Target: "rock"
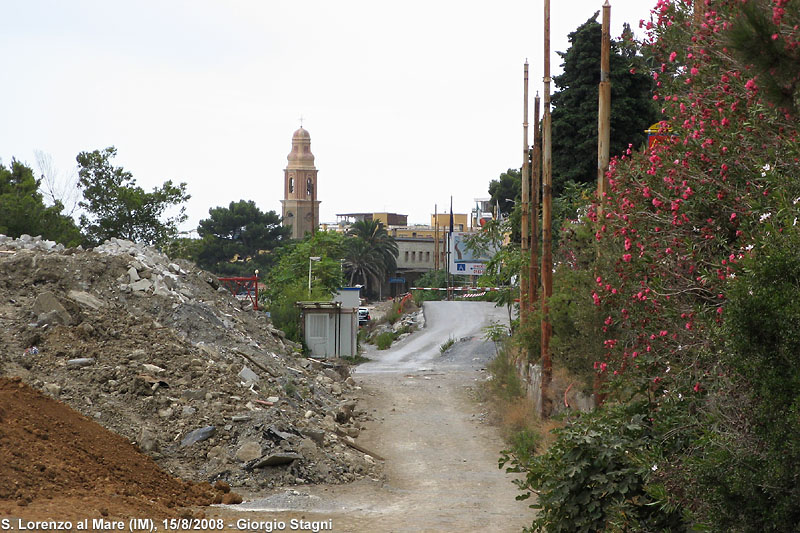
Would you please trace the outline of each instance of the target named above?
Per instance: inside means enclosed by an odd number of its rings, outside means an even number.
[[[53,397],[57,397],[61,394],[62,388],[58,384],[52,383],[47,383],[43,386],[43,390]]]
[[[147,279],[140,279],[140,280],[130,284],[130,288],[135,292],[142,292],[150,290],[152,287],[152,282]]]
[[[303,458],[300,454],[293,452],[280,452],[272,454],[256,461],[250,468],[253,469],[261,468],[269,466],[277,466],[291,463],[294,461]]]
[[[334,382],[331,386],[331,390],[332,394],[336,396],[340,396],[342,393],[341,385],[337,382]]]
[[[168,419],[172,416],[174,412],[172,408],[166,408],[158,410],[158,414],[161,418]]]
[[[169,297],[172,293],[172,292],[164,281],[159,277],[157,277],[153,285],[153,294],[155,295]]]
[[[329,414],[325,416],[321,423],[321,427],[328,432],[332,432],[336,430],[336,425],[334,417]]]
[[[280,398],[276,396],[269,396],[266,401],[271,403],[275,404],[279,402]]]
[[[95,358],[77,358],[68,360],[66,364],[68,368],[80,368],[92,365],[95,363]]]
[[[181,416],[185,417],[189,417],[195,414],[197,410],[193,407],[189,406],[183,406],[182,410],[181,411]]]
[[[190,432],[181,440],[180,446],[183,447],[190,446],[196,443],[206,440],[215,435],[216,431],[216,426],[206,426]]]
[[[45,315],[57,317],[58,323],[69,326],[72,322],[72,317],[51,291],[47,291],[38,295],[33,306],[33,312],[37,317],[41,317]]]
[[[187,400],[204,400],[207,393],[207,391],[203,389],[198,389],[196,390],[186,390],[182,392],[181,397]]]
[[[242,370],[238,374],[241,379],[245,382],[259,382],[259,376],[252,370],[248,366],[243,366]]]
[[[158,451],[159,447],[157,440],[154,434],[149,430],[143,427],[139,435],[138,440],[139,446],[143,451],[147,452],[151,452]]]
[[[209,450],[206,455],[207,459],[212,460],[217,459],[225,462],[228,458],[227,452],[223,446],[216,445]]]
[[[352,377],[348,377],[347,379],[346,377],[345,383],[349,386],[355,386],[355,381]]]
[[[245,441],[236,452],[236,459],[242,462],[246,462],[253,461],[260,458],[262,455],[262,448],[260,443],[256,441]]]
[[[104,307],[104,303],[99,299],[92,295],[86,292],[81,291],[72,290],[68,292],[67,296],[74,301],[80,304],[90,308],[94,310],[98,310]]]
[[[324,443],[326,432],[309,428],[302,431],[301,433],[315,442],[317,445],[322,446]]]
[[[304,415],[305,420],[306,419],[309,419],[313,417],[314,413],[312,410],[307,410]]]
[[[164,371],[165,369],[162,368],[152,364],[147,363],[143,363],[142,366],[145,370],[151,373],[159,373]]]
[[[141,279],[136,268],[132,265],[128,270],[127,272],[129,277],[129,283],[134,283],[140,280]]]

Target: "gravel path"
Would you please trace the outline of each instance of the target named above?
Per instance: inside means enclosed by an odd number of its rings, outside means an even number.
[[[385,480],[360,480],[350,485],[296,488],[253,499],[239,506],[211,509],[207,516],[223,516],[228,524],[240,519],[255,521],[277,520],[285,523],[289,531],[291,518],[332,525],[333,531],[430,532],[463,531],[519,531],[533,519],[526,502],[515,501],[517,491],[510,476],[497,468],[497,461],[503,444],[495,429],[486,423],[482,405],[475,399],[475,387],[486,378],[485,366],[494,354],[494,346],[483,339],[483,328],[493,321],[504,323],[505,311],[483,302],[426,302],[426,328],[385,351],[368,353],[373,361],[360,366],[354,376],[364,395],[359,405],[369,410],[374,419],[361,434],[356,443],[385,458]],[[457,341],[445,354],[440,354],[438,347],[450,337]]]

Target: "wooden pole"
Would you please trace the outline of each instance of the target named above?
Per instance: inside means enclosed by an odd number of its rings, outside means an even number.
[[[601,60],[598,107],[598,144],[597,177],[597,204],[598,226],[603,225],[604,213],[603,205],[608,189],[608,183],[606,175],[609,165],[610,133],[611,89],[610,72],[610,11],[611,7],[608,0],[606,0],[603,9],[601,48]],[[595,405],[600,407],[603,397],[601,393],[603,377],[599,374],[595,374],[594,389]]]
[[[542,158],[543,168],[542,191],[543,195],[542,206],[543,239],[542,256],[542,332],[541,353],[542,369],[541,392],[541,416],[545,418],[549,417],[551,410],[550,386],[552,379],[552,364],[550,348],[550,340],[552,332],[552,327],[549,318],[549,299],[552,295],[552,153],[551,113],[550,106],[551,102],[550,87],[551,83],[550,72],[550,0],[544,0],[544,90],[543,139]]]
[[[699,25],[703,23],[704,16],[705,10],[705,0],[694,0],[693,4],[694,10],[694,20],[695,24],[699,26]]]
[[[521,206],[522,210],[521,217],[521,250],[523,261],[523,265],[520,272],[520,326],[524,329],[527,325],[530,306],[529,293],[529,270],[526,265],[530,262],[529,247],[529,218],[530,176],[528,130],[528,64],[527,59],[524,65],[524,78],[523,127],[523,158],[521,170]]]
[[[540,112],[540,98],[538,92],[535,97],[533,126],[534,132],[533,154],[531,158],[532,175],[531,200],[531,243],[529,271],[529,286],[530,309],[532,312],[538,298],[539,274],[539,248],[538,243],[539,221],[539,210],[541,179],[541,136],[539,116]]]
[[[599,89],[598,118],[598,148],[597,171],[597,188],[598,216],[602,219],[603,210],[602,206],[607,190],[607,181],[606,174],[609,164],[610,126],[611,94],[610,67],[610,12],[611,6],[607,0],[603,6],[601,57],[601,67]]]

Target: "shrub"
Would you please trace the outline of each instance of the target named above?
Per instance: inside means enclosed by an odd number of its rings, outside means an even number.
[[[375,344],[379,350],[384,350],[388,349],[396,338],[396,334],[391,331],[387,331],[381,333],[375,337]]]
[[[501,468],[510,464],[507,472],[525,472],[525,479],[514,480],[524,493],[517,498],[524,500],[536,493],[538,501],[530,506],[540,512],[530,530],[557,533],[608,531],[678,531],[686,529],[679,512],[659,506],[646,488],[648,477],[659,468],[647,460],[647,451],[654,441],[647,419],[647,408],[642,402],[577,415],[562,428],[553,430],[559,438],[543,456],[533,456],[528,452],[504,451],[500,463]]]

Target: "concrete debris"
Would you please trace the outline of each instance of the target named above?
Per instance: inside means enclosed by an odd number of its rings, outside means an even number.
[[[46,291],[41,293],[37,296],[32,308],[33,313],[40,319],[47,317],[52,321],[48,323],[56,323],[69,326],[72,322],[72,318],[63,305],[59,301],[51,291]]]
[[[183,447],[190,446],[196,443],[201,442],[210,438],[216,434],[216,426],[206,426],[192,431],[181,440],[180,446]]]
[[[379,478],[381,466],[347,450],[353,446],[337,435],[356,436],[369,415],[355,411],[356,385],[345,365],[302,357],[301,346],[286,339],[265,314],[243,306],[209,273],[184,260],[173,260],[153,248],[115,238],[91,250],[67,249],[35,237],[13,239],[0,235],[0,342],[8,356],[0,361],[0,374],[16,375],[135,443],[167,471],[193,481],[218,481],[252,490],[302,483],[345,483],[364,476]]]
[[[254,462],[250,469],[256,469],[271,466],[277,466],[291,463],[296,460],[303,459],[303,458],[300,454],[292,452],[279,452],[267,456]]]
[[[242,462],[249,462],[261,458],[262,454],[262,445],[257,441],[245,441],[239,448],[236,454],[236,459]]]

